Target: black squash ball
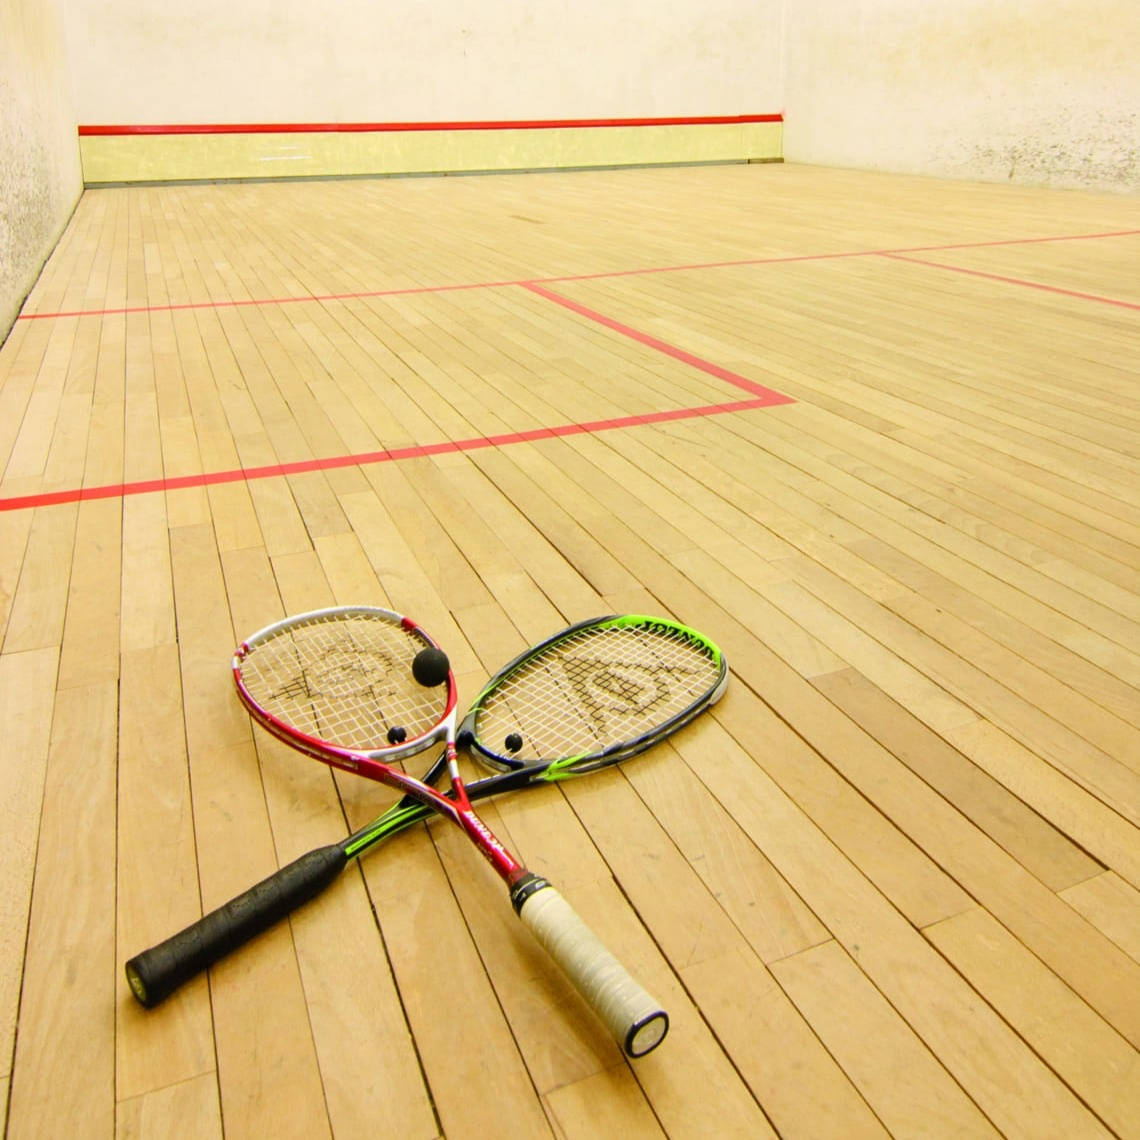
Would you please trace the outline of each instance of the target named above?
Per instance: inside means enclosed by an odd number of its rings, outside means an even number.
[[[428,688],[438,686],[447,680],[450,669],[449,659],[443,651],[434,647],[428,647],[416,654],[412,664],[412,670],[415,680],[421,685]]]

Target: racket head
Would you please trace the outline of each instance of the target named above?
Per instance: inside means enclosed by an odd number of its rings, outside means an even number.
[[[294,615],[268,625],[242,642],[234,652],[231,669],[238,695],[253,718],[274,736],[309,756],[354,770],[362,758],[387,764],[421,751],[446,736],[454,723],[457,694],[454,676],[450,668],[445,681],[429,689],[416,681],[411,667],[416,654],[424,649],[440,647],[413,619],[383,608],[356,605],[327,608]],[[394,728],[403,729],[404,739],[392,740],[388,733]]]
[[[720,648],[696,630],[665,618],[629,614],[595,618],[572,625],[514,658],[489,681],[472,705],[459,730],[457,739],[488,767],[499,772],[529,770],[540,764],[547,769],[540,778],[551,781],[596,770],[638,754],[685,725],[723,696],[730,672]]]

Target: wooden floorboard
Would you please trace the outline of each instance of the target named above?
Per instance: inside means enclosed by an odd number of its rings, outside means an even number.
[[[1135,198],[931,180],[787,165],[420,179],[107,188],[87,192],[0,353],[0,708],[4,710],[0,1117],[6,1136],[683,1137],[1140,1136],[1140,286],[1140,203]],[[288,861],[370,819],[392,800],[384,789],[311,763],[252,728],[231,690],[228,657],[240,637],[286,613],[354,601],[410,612],[447,647],[466,702],[499,664],[570,621],[623,609],[674,615],[724,648],[734,676],[723,702],[678,736],[618,770],[486,805],[491,827],[552,880],[671,1010],[671,1036],[650,1056],[628,1063],[506,907],[493,873],[453,831],[422,826],[361,861],[321,898],[148,1013],[130,998],[121,963]]]

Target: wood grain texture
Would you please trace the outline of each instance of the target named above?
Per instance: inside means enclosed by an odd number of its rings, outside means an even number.
[[[92,1136],[597,1136],[1134,1135],[1140,1016],[1140,407],[1135,388],[1140,203],[1130,197],[944,182],[785,165],[437,179],[109,188],[88,192],[0,356],[0,501],[0,603],[4,892],[0,1090],[8,1136],[35,1135],[83,1122]],[[722,704],[670,742],[614,771],[487,804],[490,826],[557,885],[670,1009],[673,1031],[661,1049],[630,1065],[514,918],[492,873],[456,832],[434,823],[392,840],[300,912],[146,1013],[128,995],[121,963],[289,860],[371,819],[393,800],[388,790],[314,765],[251,728],[231,690],[228,661],[236,639],[287,612],[355,601],[408,611],[447,647],[466,703],[500,663],[572,620],[623,610],[668,614],[701,629],[725,649],[734,677]],[[729,375],[795,401],[746,410]]]

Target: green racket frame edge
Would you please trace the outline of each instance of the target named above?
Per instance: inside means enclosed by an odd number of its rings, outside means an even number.
[[[483,765],[493,771],[507,772],[527,766],[525,761],[496,752],[478,739],[475,732],[475,724],[484,702],[506,678],[551,647],[573,637],[586,628],[615,628],[646,627],[684,638],[705,652],[717,669],[716,679],[707,692],[689,707],[642,736],[614,744],[599,752],[548,760],[546,771],[540,779],[546,782],[552,782],[592,772],[638,754],[683,727],[722,698],[730,678],[727,662],[720,648],[706,636],[693,628],[665,618],[640,614],[623,614],[586,619],[563,629],[541,642],[525,650],[497,671],[473,701],[457,733],[457,742],[476,756]]]

